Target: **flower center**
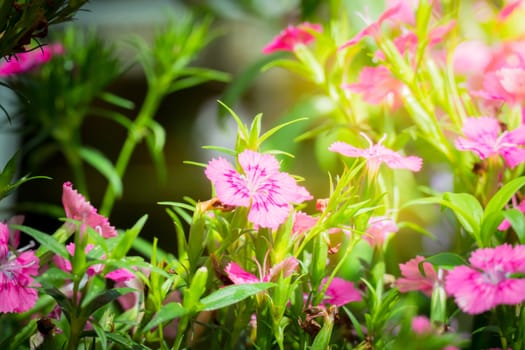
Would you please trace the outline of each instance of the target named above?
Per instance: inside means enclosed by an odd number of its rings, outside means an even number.
[[[508,277],[506,272],[499,266],[491,270],[488,270],[483,273],[483,281],[490,284],[497,285]]]

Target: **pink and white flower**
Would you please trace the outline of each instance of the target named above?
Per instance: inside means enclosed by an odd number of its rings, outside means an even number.
[[[288,174],[279,172],[279,163],[273,155],[263,154],[249,150],[246,150],[239,154],[238,160],[243,173],[236,171],[228,161],[221,157],[211,160],[204,173],[214,185],[218,199],[226,205],[248,207],[249,211],[248,220],[258,227],[270,228],[275,229],[287,219],[292,209],[292,203],[299,203],[313,198],[304,187],[297,185],[296,180]]]
[[[97,213],[97,209],[92,206],[84,197],[73,188],[71,182],[65,182],[63,185],[62,201],[67,218],[78,221],[82,224],[81,231],[85,231],[85,225],[90,227],[99,232],[102,237],[106,238],[118,236],[118,234],[115,228],[111,226],[107,218]]]
[[[39,260],[31,250],[20,251],[15,253],[9,248],[10,238],[9,227],[4,223],[0,223],[0,298],[3,302],[0,302],[0,313],[9,313],[13,312],[17,313],[24,312],[32,308],[35,304],[38,298],[38,293],[35,288],[34,277],[38,274],[39,264]],[[18,247],[10,247],[15,249]]]
[[[508,244],[504,244],[493,248],[481,248],[473,252],[469,260],[471,266],[458,266],[449,272],[446,278],[445,285],[447,294],[454,296],[456,303],[460,309],[469,314],[479,314],[489,310],[499,305],[516,305],[525,301],[525,279],[513,277],[513,274],[525,274],[525,245],[519,245],[514,247]]]
[[[481,117],[477,118],[467,118],[464,122],[462,130],[465,137],[460,137],[456,139],[455,144],[457,149],[464,151],[471,151],[478,155],[482,160],[494,156],[502,156],[509,167],[512,168],[525,161],[525,131],[525,126],[521,126],[515,130],[502,132],[500,124],[496,118],[488,117]]]
[[[295,26],[289,26],[278,35],[267,45],[263,49],[263,54],[270,54],[277,51],[294,51],[297,45],[306,45],[315,40],[315,36],[311,33],[315,32],[322,33],[322,26],[318,24],[314,24],[306,22]]]

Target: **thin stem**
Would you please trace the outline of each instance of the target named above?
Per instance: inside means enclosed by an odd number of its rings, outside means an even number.
[[[164,93],[162,89],[157,89],[150,86],[150,87],[137,117],[128,131],[128,135],[119,154],[115,167],[116,172],[121,178],[123,177],[135,148],[139,142],[143,139],[146,133],[146,129],[149,122],[153,119],[154,115],[157,110]],[[109,183],[102,201],[100,212],[105,216],[109,216],[113,207],[116,197],[116,193]]]

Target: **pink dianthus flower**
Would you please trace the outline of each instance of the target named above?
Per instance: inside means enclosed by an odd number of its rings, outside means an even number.
[[[52,44],[44,46],[25,52],[16,54],[3,62],[0,66],[0,77],[10,76],[20,74],[31,70],[49,61],[56,55],[60,55],[64,53],[64,47],[60,44]]]
[[[354,283],[338,277],[334,277],[326,290],[323,301],[323,303],[332,305],[337,306],[342,306],[350,302],[361,301],[362,297],[358,289],[355,288]],[[327,282],[328,282],[328,278],[324,278],[321,283],[320,289],[322,289]]]
[[[274,38],[272,42],[271,42],[263,48],[263,54],[270,54],[277,51],[293,51],[297,45],[305,45],[315,40],[315,38],[312,32],[322,32],[322,26],[318,24],[313,24],[307,22],[294,26],[289,26]]]
[[[296,180],[288,174],[279,172],[279,163],[273,155],[263,154],[249,150],[246,150],[239,154],[238,160],[243,173],[237,172],[227,160],[221,157],[211,160],[204,172],[215,188],[217,196],[222,203],[233,206],[241,206],[249,208],[248,220],[257,226],[274,229],[284,222],[290,214],[292,203],[299,203],[313,198],[304,187],[297,185]]]
[[[65,182],[63,185],[62,201],[67,218],[81,222],[83,225],[87,225],[100,233],[103,238],[116,237],[118,234],[115,228],[111,226],[107,218],[97,213],[97,209],[92,206],[84,197],[73,188],[71,182]],[[84,231],[85,227],[82,226],[81,230]]]
[[[478,118],[467,118],[464,122],[462,130],[466,137],[460,137],[456,139],[455,144],[458,149],[464,151],[471,151],[478,155],[482,160],[496,155],[501,155],[504,159],[509,167],[512,168],[525,161],[525,149],[521,147],[525,145],[525,126],[521,126],[515,130],[502,132],[498,119],[490,117],[480,117]]]
[[[38,298],[38,294],[35,288],[33,276],[38,275],[39,264],[39,260],[31,250],[14,253],[9,249],[10,237],[8,226],[4,223],[0,223],[0,300],[0,313],[8,313],[13,312],[17,313],[24,312],[32,308],[35,304]],[[16,249],[18,247],[11,247]]]
[[[370,218],[368,225],[369,225],[363,237],[372,247],[379,247],[383,246],[390,236],[398,231],[398,228],[396,224],[392,219],[383,216],[379,216]]]
[[[473,252],[469,260],[471,266],[458,266],[449,272],[445,281],[445,286],[447,294],[454,296],[456,303],[460,309],[469,314],[479,314],[489,310],[499,305],[516,305],[525,301],[525,279],[512,277],[512,275],[525,273],[525,245],[519,245],[514,247],[508,244],[504,244],[493,248],[481,248]]]
[[[405,157],[394,151],[385,147],[381,144],[382,140],[380,140],[377,144],[373,144],[363,133],[362,135],[370,142],[370,147],[366,149],[361,149],[340,141],[333,143],[329,148],[330,151],[336,152],[348,157],[356,158],[358,157],[366,159],[367,165],[370,173],[373,174],[377,173],[381,164],[385,162],[388,167],[395,169],[407,169],[416,172],[420,170],[422,165],[422,159],[415,156],[409,156]]]
[[[403,264],[399,265],[402,277],[398,278],[396,282],[396,286],[400,292],[420,291],[430,297],[431,296],[434,285],[438,278],[438,276],[432,264],[428,262],[424,262],[425,258],[421,256],[417,256]],[[419,267],[421,263],[425,275],[423,275]]]
[[[297,270],[299,263],[295,257],[290,257],[271,267],[268,271],[260,271],[260,278],[246,271],[237,264],[233,262],[231,262],[226,266],[225,271],[229,279],[235,284],[247,284],[263,282],[276,281],[281,275],[284,279],[289,276]]]

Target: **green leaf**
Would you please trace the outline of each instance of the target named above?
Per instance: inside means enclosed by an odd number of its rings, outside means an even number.
[[[488,215],[485,215],[481,225],[481,229],[480,233],[481,241],[483,242],[483,246],[487,246],[490,242],[494,235],[497,231],[498,226],[500,225],[504,218],[502,211],[495,211]]]
[[[53,287],[54,288],[45,288],[45,292],[55,300],[68,320],[71,321],[71,316],[75,310],[75,308],[72,303],[70,299],[58,289]]]
[[[98,341],[100,342],[102,350],[106,350],[107,348],[107,340],[106,333],[103,328],[96,323],[95,322],[91,322],[91,324],[98,337]]]
[[[33,238],[43,247],[48,251],[50,251],[64,258],[69,259],[69,254],[64,245],[61,244],[51,235],[44,233],[33,228],[21,225],[11,225],[12,229],[19,230],[29,235]],[[43,250],[42,254],[46,252]]]
[[[454,193],[448,192],[443,195],[444,199],[449,201],[452,205],[448,206],[453,210],[461,224],[468,232],[475,233],[479,233],[480,225],[483,215],[483,209],[480,203],[473,195],[466,193]]]
[[[134,102],[125,98],[119,96],[109,92],[101,92],[103,93],[98,96],[102,99],[107,102],[124,109],[132,110],[135,106]]]
[[[246,284],[240,285],[233,285],[227,286],[216,291],[200,300],[201,306],[200,310],[205,311],[209,311],[218,309],[235,304],[251,296],[275,286],[274,283],[261,282],[261,283]]]
[[[9,160],[4,167],[1,173],[0,174],[0,191],[2,191],[1,189],[8,186],[13,178],[16,172],[18,160],[18,153],[15,153]]]
[[[119,259],[124,258],[128,251],[132,248],[133,244],[137,237],[140,233],[143,228],[145,223],[148,218],[147,214],[141,217],[135,224],[133,227],[127,230],[121,235],[119,236],[119,240],[117,244],[111,253],[110,257],[114,259]]]
[[[431,263],[432,265],[446,269],[451,269],[456,266],[467,265],[467,262],[460,256],[453,253],[445,252],[443,253],[439,253],[435,255],[426,258],[425,261]]]
[[[113,190],[116,195],[119,196],[122,194],[122,183],[121,179],[112,163],[99,151],[95,149],[86,147],[82,147],[79,152],[81,156],[85,161],[96,169],[107,179]]]
[[[334,322],[331,318],[325,317],[323,326],[315,338],[310,349],[315,350],[324,350],[329,349],[329,344],[334,324]]]
[[[521,244],[525,244],[525,215],[520,210],[516,209],[511,209],[503,212],[504,217],[509,221],[516,234],[518,237]]]
[[[87,318],[87,317],[100,308],[116,299],[121,296],[132,292],[137,291],[133,288],[115,288],[113,289],[105,290],[90,300],[88,301],[87,305],[82,307],[81,315]]]
[[[148,347],[143,345],[136,342],[130,338],[128,334],[114,333],[106,332],[106,335],[109,340],[115,343],[119,344],[123,346],[123,348],[133,350],[152,350]]]
[[[136,237],[134,241],[133,242],[133,248],[139,252],[141,254],[148,258],[151,258],[152,247],[152,243],[140,237]],[[165,251],[158,248],[157,247],[156,255],[158,259],[167,259],[170,255]]]
[[[189,313],[180,303],[172,302],[162,306],[160,310],[156,314],[144,328],[144,331],[148,331],[162,323],[170,321],[176,318],[179,318]]]
[[[488,203],[485,209],[485,217],[486,217],[494,212],[502,210],[514,195],[521,187],[525,185],[525,176],[523,176],[510,181],[501,188],[491,199]]]

